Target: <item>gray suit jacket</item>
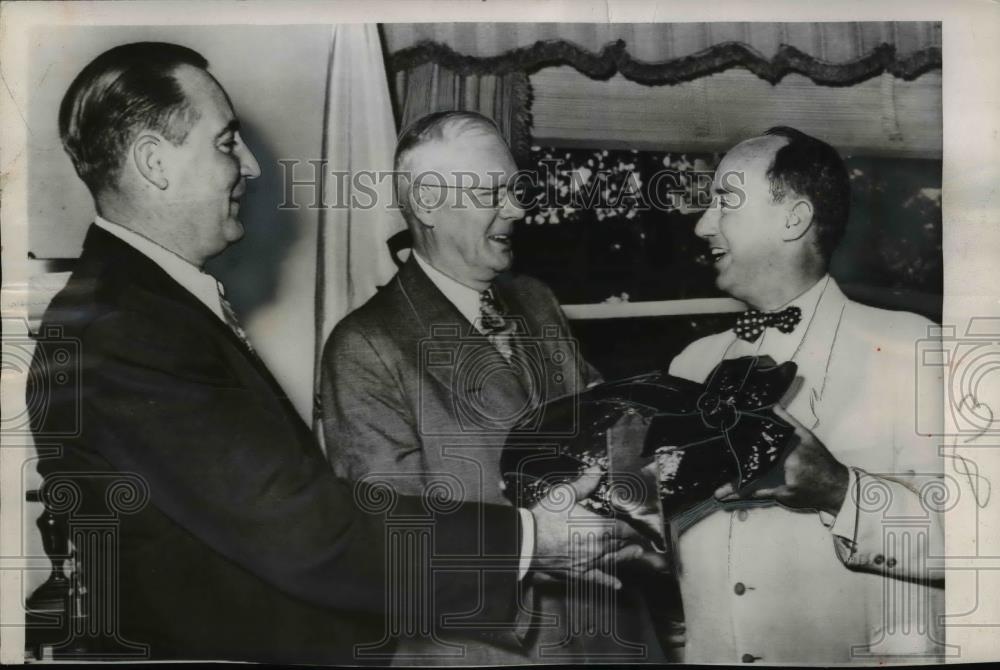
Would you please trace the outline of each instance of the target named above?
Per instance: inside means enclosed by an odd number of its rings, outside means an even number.
[[[322,420],[328,459],[339,474],[353,480],[385,481],[402,493],[433,492],[466,500],[505,502],[500,485],[499,455],[509,428],[518,421],[530,421],[541,402],[583,390],[589,382],[600,380],[596,372],[584,362],[555,297],[545,285],[531,278],[505,274],[494,281],[494,293],[524,334],[514,342],[527,366],[508,365],[493,345],[468,322],[411,258],[378,294],[339,323],[324,346],[321,382]],[[533,584],[531,596],[525,595],[525,608],[549,617],[527,631],[524,655],[486,647],[465,650],[458,663],[577,662],[602,653],[605,660],[656,658],[660,648],[639,650],[617,638],[654,640],[647,613],[635,594],[617,593],[596,607],[577,599],[578,607],[566,607],[570,599],[563,584]],[[599,621],[593,636],[570,634],[568,610],[589,622]],[[416,663],[419,645],[402,643],[400,650],[402,663]],[[430,663],[448,663],[448,658],[427,658]]]
[[[540,402],[580,391],[597,375],[582,359],[554,295],[544,284],[524,276],[500,275],[493,290],[526,334],[517,338],[517,345],[535,366],[509,366],[486,337],[478,332],[411,259],[391,282],[367,303],[343,319],[330,336],[323,354],[321,389],[323,427],[329,459],[338,473],[354,480],[377,473],[391,478],[398,492],[419,493],[431,486],[445,486],[454,497],[505,503],[500,487],[499,454],[509,428],[520,419],[528,419]]]

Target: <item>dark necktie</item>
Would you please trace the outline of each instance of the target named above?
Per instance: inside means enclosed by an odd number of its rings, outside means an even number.
[[[505,360],[509,361],[513,353],[511,341],[516,327],[516,322],[506,319],[504,311],[493,296],[492,289],[488,289],[480,292],[480,304],[481,326],[488,339],[496,348]]]
[[[227,324],[233,332],[243,343],[251,353],[255,352],[231,305],[225,297],[220,287],[219,300]]]
[[[762,312],[753,309],[748,310],[738,317],[734,329],[738,338],[751,342],[757,340],[765,328],[773,327],[786,334],[792,332],[800,321],[802,313],[800,307],[792,306],[778,312]]]

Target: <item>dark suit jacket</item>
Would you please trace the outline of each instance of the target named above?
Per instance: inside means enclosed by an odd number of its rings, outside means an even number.
[[[369,301],[337,324],[324,349],[321,378],[321,403],[327,454],[337,473],[352,479],[382,479],[408,494],[432,489],[468,500],[505,502],[500,486],[499,454],[513,422],[526,419],[542,402],[582,390],[599,375],[584,361],[558,303],[548,287],[533,278],[503,273],[494,282],[494,293],[524,330],[514,343],[524,361],[530,359],[535,366],[508,365],[488,339],[472,326],[411,257],[396,276]],[[644,605],[629,589],[615,594],[616,608],[608,597],[595,604],[587,597],[570,595],[563,584],[536,584],[525,600],[526,608],[548,615],[548,624],[531,630],[522,653],[480,645],[467,651],[466,663],[580,662],[588,657],[602,657],[605,661],[650,660],[660,656]],[[636,640],[650,644],[645,659],[633,655],[637,648],[621,640]],[[597,627],[597,634],[572,633],[571,625]],[[419,648],[419,641],[401,645],[401,654]],[[610,619],[615,619],[616,636],[606,630]]]
[[[153,657],[350,662],[354,642],[377,642],[384,630],[386,538],[384,515],[360,511],[352,486],[334,476],[310,432],[266,368],[212,312],[141,253],[96,226],[89,230],[82,255],[65,289],[54,298],[43,320],[43,330],[56,326],[80,342],[70,366],[80,372],[79,390],[69,383],[31,416],[38,447],[55,442],[45,437],[80,419],[78,435],[61,441],[61,456],[40,460],[38,469],[49,480],[68,473],[81,485],[85,506],[103,506],[104,492],[94,473],[136,473],[148,488],[150,503],[137,513],[122,515],[119,529],[120,565],[118,584],[120,634],[131,641],[148,644]],[[514,509],[466,504],[447,514],[435,513],[434,550],[474,561],[481,554],[513,559],[518,555],[520,526]],[[513,620],[516,569],[486,574],[451,572],[435,580],[436,612],[477,611],[488,621],[507,622]],[[400,497],[394,511],[427,516],[427,508],[420,500]],[[40,380],[50,374],[43,357],[35,356],[33,375]]]

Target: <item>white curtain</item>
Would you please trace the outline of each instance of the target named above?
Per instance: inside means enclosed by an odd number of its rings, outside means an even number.
[[[406,227],[399,210],[392,208],[392,180],[387,176],[377,180],[377,173],[387,174],[392,168],[392,159],[397,135],[378,29],[375,24],[335,25],[330,53],[323,146],[326,173],[323,201],[327,206],[320,211],[317,248],[315,331],[315,387],[319,381],[319,366],[323,344],[337,322],[348,313],[365,302],[395,274],[396,267],[389,254],[386,239]]]

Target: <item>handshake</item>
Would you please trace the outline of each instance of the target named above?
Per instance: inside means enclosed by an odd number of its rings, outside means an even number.
[[[601,484],[604,473],[599,467],[594,466],[584,471],[578,479],[551,487],[530,509],[535,525],[535,546],[530,571],[549,579],[581,579],[614,589],[620,589],[622,585],[616,574],[617,563],[642,561],[662,569],[666,564],[661,558],[655,557],[639,543],[641,536],[631,525],[615,518],[592,511],[586,502]]]

